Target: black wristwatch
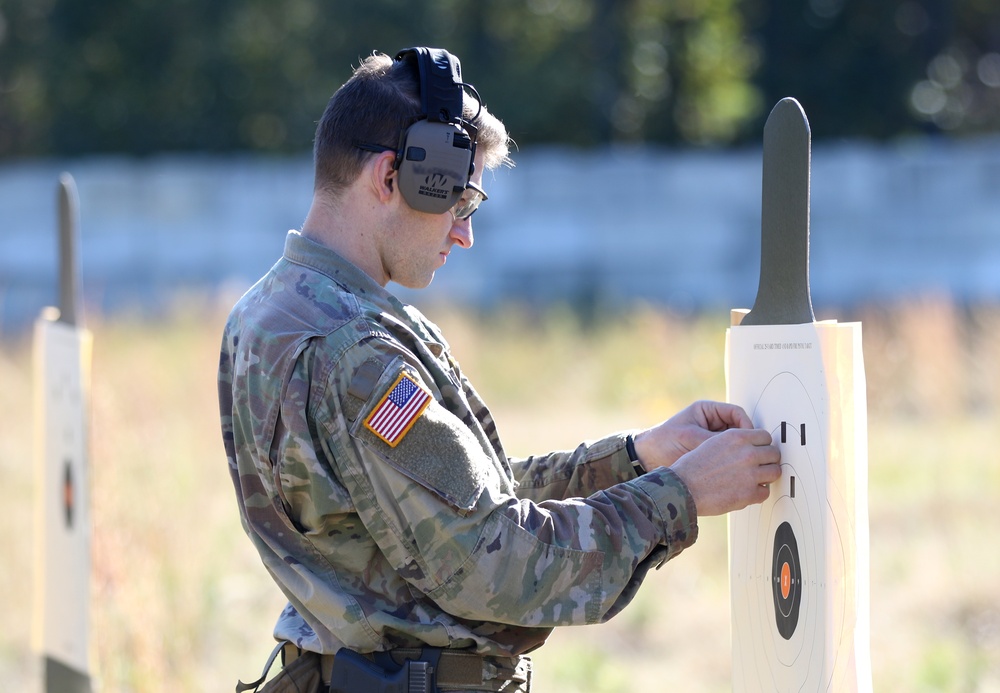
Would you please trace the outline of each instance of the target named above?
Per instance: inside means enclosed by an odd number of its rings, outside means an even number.
[[[625,443],[625,448],[629,459],[638,477],[645,474],[645,470],[640,463],[638,456],[635,449],[634,437],[631,433],[627,435]]]

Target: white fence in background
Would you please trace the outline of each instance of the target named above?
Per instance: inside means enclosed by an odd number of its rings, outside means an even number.
[[[759,259],[761,150],[715,151],[641,148],[586,151],[532,147],[516,154],[517,167],[485,177],[490,198],[474,219],[475,248],[454,254],[424,295],[484,305],[508,296],[538,302],[568,300],[583,306],[612,304],[638,297],[684,310],[750,307],[756,294]],[[99,158],[0,163],[0,331],[20,328],[56,299],[56,184],[61,170],[74,174],[80,193],[84,290],[92,309],[152,308],[173,297],[208,292],[238,293],[249,286],[280,255],[285,231],[300,225],[310,202],[312,172],[309,157],[207,156],[191,155],[146,158]],[[927,293],[946,293],[962,301],[1000,300],[1000,138],[955,141],[917,140],[889,145],[847,143],[814,145],[812,173],[811,276],[815,305],[846,305]]]

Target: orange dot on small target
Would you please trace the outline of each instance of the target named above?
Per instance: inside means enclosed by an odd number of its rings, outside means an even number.
[[[783,599],[787,599],[790,592],[790,584],[791,570],[788,562],[782,563],[781,572],[781,593]]]

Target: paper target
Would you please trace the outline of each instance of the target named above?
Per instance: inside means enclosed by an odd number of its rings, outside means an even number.
[[[37,410],[36,433],[36,477],[40,499],[36,561],[35,625],[34,630],[35,647],[47,657],[79,672],[89,672],[89,639],[90,520],[87,493],[88,418],[90,370],[92,337],[89,331],[40,317],[35,326],[35,393]]]
[[[849,427],[836,420],[844,403],[841,383],[829,383],[824,348],[838,349],[836,334],[831,348],[815,325],[732,328],[727,342],[727,377],[730,400],[744,407],[756,427],[768,430],[781,453],[781,479],[772,485],[766,501],[729,515],[734,691],[813,691],[840,690],[845,681],[853,681],[856,668],[855,613],[856,598],[855,551],[853,509],[845,499],[858,496],[842,486],[847,474],[830,474],[830,468],[845,464],[843,432],[856,433],[854,422]]]

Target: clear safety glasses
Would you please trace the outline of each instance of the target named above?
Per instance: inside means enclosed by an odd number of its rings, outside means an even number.
[[[482,201],[489,199],[484,190],[478,185],[470,181],[459,200],[450,210],[456,220],[463,220],[469,218],[478,208]]]

